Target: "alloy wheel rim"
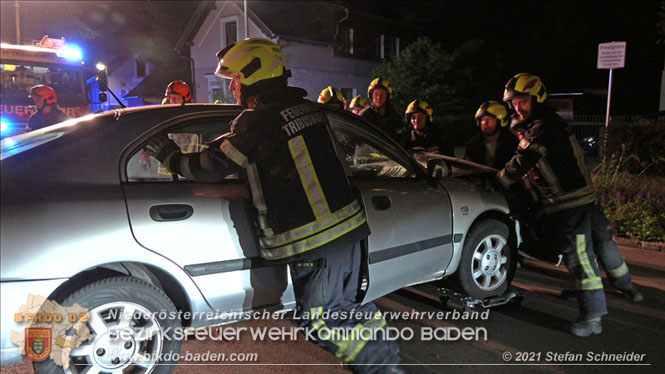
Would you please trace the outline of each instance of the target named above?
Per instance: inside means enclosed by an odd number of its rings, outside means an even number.
[[[507,277],[508,270],[507,266],[508,258],[505,252],[507,248],[507,242],[505,238],[497,234],[491,234],[481,240],[474,250],[471,265],[471,272],[474,283],[483,291],[491,291],[501,286]]]
[[[159,360],[163,347],[164,332],[159,321],[153,313],[139,304],[127,302],[115,302],[102,305],[89,310],[87,325],[92,335],[90,339],[73,348],[69,352],[69,366],[64,373],[71,374],[85,373],[89,374],[130,371],[134,373],[148,373],[152,371]]]

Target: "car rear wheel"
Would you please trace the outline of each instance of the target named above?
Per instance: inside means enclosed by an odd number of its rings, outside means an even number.
[[[493,219],[487,219],[474,225],[469,231],[464,244],[460,262],[455,278],[457,284],[462,291],[472,297],[478,299],[501,295],[507,290],[513,274],[516,260],[509,242],[509,229],[504,223]]]
[[[98,280],[79,289],[66,298],[61,305],[68,306],[76,304],[88,309],[87,326],[93,336],[69,351],[69,367],[65,369],[56,365],[52,359],[34,363],[35,373],[127,373],[171,373],[174,365],[178,360],[182,341],[175,338],[176,332],[181,326],[175,307],[168,297],[158,288],[142,280],[127,276],[122,276]]]

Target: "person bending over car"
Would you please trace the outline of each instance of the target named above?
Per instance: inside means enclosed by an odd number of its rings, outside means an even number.
[[[214,181],[240,169],[246,172],[258,221],[260,256],[269,261],[289,263],[298,310],[302,313],[306,326],[319,331],[317,344],[344,360],[354,372],[371,373],[400,373],[397,343],[380,339],[366,340],[367,336],[348,334],[349,341],[330,332],[340,328],[360,331],[364,329],[379,330],[386,326],[386,321],[373,303],[361,305],[359,297],[361,262],[361,243],[370,233],[362,206],[355,196],[334,149],[327,118],[317,105],[304,99],[306,92],[300,88],[286,87],[290,72],[284,66],[285,58],[279,46],[271,41],[252,37],[227,47],[216,54],[219,60],[216,75],[231,79],[230,88],[238,104],[246,108],[232,123],[231,131],[213,142],[210,149],[198,154],[182,154],[177,146],[163,135],[151,140],[154,155],[174,172],[197,180]],[[333,318],[332,312],[346,312],[342,318]]]
[[[519,144],[515,155],[497,175],[500,182],[507,188],[526,176],[534,190],[539,225],[547,230],[546,240],[561,249],[566,266],[576,280],[576,296],[579,306],[579,319],[571,325],[570,330],[574,335],[584,337],[602,333],[601,317],[607,313],[606,301],[599,269],[596,260],[596,255],[604,266],[613,285],[634,301],[642,300],[642,296],[633,286],[630,273],[612,237],[609,223],[597,201],[596,194],[579,145],[574,136],[567,130],[567,125],[545,102],[547,95],[545,87],[539,77],[526,73],[519,73],[506,84],[503,99],[516,110],[511,125],[511,131],[518,134]]]

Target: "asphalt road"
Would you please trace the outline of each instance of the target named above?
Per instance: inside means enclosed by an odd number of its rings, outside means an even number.
[[[645,295],[644,303],[634,303],[620,296],[607,285],[606,290],[609,313],[603,320],[603,334],[587,338],[578,338],[567,332],[568,323],[577,317],[576,301],[561,299],[558,295],[561,289],[573,286],[565,268],[526,259],[516,275],[512,286],[525,296],[521,302],[494,308],[472,320],[453,313],[457,308],[443,308],[435,286],[431,284],[408,287],[376,301],[385,314],[404,312],[408,318],[393,318],[388,324],[403,337],[398,340],[403,364],[413,373],[469,372],[480,373],[662,373],[665,369],[664,339],[665,327],[665,253],[621,247],[621,251],[629,264],[635,283]],[[347,373],[336,358],[307,341],[300,335],[294,340],[253,339],[246,333],[238,340],[189,340],[184,342],[181,359],[175,374],[204,373]],[[296,326],[294,321],[286,320],[254,320],[231,325],[235,328],[276,328],[280,331],[291,331]],[[30,362],[3,368],[1,373],[32,373]],[[194,363],[184,357],[206,353],[219,354],[215,361]],[[413,316],[413,310],[434,315]],[[222,353],[224,362],[219,361]]]

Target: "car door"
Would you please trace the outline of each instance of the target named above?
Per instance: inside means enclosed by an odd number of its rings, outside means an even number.
[[[292,304],[294,299],[292,289],[287,287],[288,279],[286,265],[272,266],[259,259],[248,187],[240,175],[232,175],[218,183],[200,183],[171,175],[158,160],[149,156],[144,149],[148,135],[129,145],[121,162],[123,166],[122,185],[125,195],[130,224],[135,239],[145,248],[166,257],[183,268],[193,279],[210,305],[219,311],[235,311],[256,308]],[[228,130],[227,124],[232,118],[199,114],[161,125],[159,131],[163,131],[177,143],[183,153],[199,152],[207,141],[211,140]]]
[[[372,300],[407,285],[427,281],[441,276],[452,257],[452,225],[451,206],[448,194],[440,185],[429,182],[410,160],[407,154],[374,129],[362,124],[355,116],[332,112],[328,112],[337,150],[353,185],[361,194],[371,234],[368,238],[368,284],[365,300]]]

